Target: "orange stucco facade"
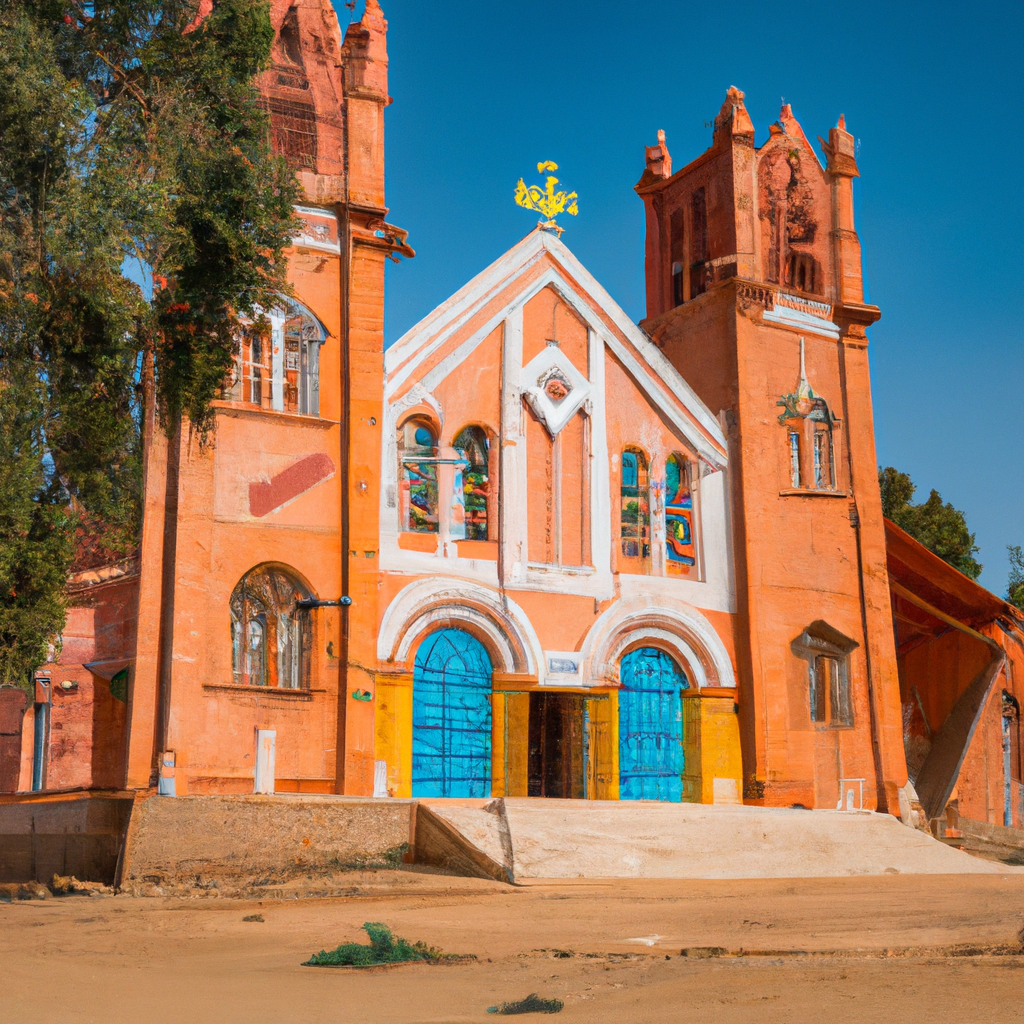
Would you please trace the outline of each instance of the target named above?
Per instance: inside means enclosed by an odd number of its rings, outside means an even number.
[[[151,415],[145,426],[145,518],[139,558],[122,571],[81,578],[60,661],[46,671],[74,683],[51,703],[49,788],[115,786],[168,793],[331,792],[385,797],[537,795],[904,810],[917,799],[907,784],[907,702],[919,699],[931,736],[977,672],[978,645],[960,652],[949,695],[916,650],[896,650],[886,533],[877,482],[866,329],[881,313],[865,302],[852,204],[853,138],[841,123],[830,131],[822,163],[787,106],[760,147],[738,90],[729,89],[708,150],[676,173],[662,135],[636,188],[646,213],[647,317],[636,326],[551,229],[535,229],[383,352],[384,260],[411,253],[402,231],[385,222],[383,123],[387,97],[386,23],[375,0],[342,39],[329,0],[273,0],[274,62],[261,81],[276,147],[294,166],[305,191],[289,262],[290,293],[273,313],[270,344],[243,337],[207,445],[184,426],[168,435]],[[983,716],[961,763],[960,807],[1001,786],[979,752],[996,725]],[[33,706],[25,717],[20,789],[31,788]],[[937,635],[926,657],[947,660]]]
[[[715,122],[714,144],[707,152],[674,175],[664,143],[648,151],[648,168],[637,187],[647,210],[648,317],[641,325],[710,407],[722,411],[729,426],[741,691],[747,797],[773,803],[835,806],[838,779],[865,779],[872,806],[895,808],[896,793],[906,780],[899,716],[895,654],[889,620],[883,525],[877,481],[865,328],[880,316],[877,308],[864,304],[859,246],[852,211],[853,139],[841,124],[830,131],[823,167],[787,105],[759,148],[740,92],[731,89]],[[821,619],[857,644],[849,653],[853,727],[811,722],[806,709],[806,664],[792,652],[792,643],[810,621]],[[815,434],[827,434],[819,450]]]
[[[151,415],[145,426],[145,520],[138,569],[139,637],[126,653],[131,663],[126,769],[122,783],[133,789],[155,786],[161,771],[176,793],[252,792],[259,730],[276,733],[273,774],[278,791],[364,792],[373,779],[373,712],[349,695],[371,684],[377,585],[377,462],[380,445],[384,260],[397,251],[410,255],[402,232],[384,221],[383,119],[387,96],[386,22],[373,0],[343,40],[330,3],[274,1],[271,13],[276,35],[271,66],[261,80],[275,147],[294,165],[305,194],[297,213],[303,223],[288,256],[292,295],[281,311],[271,353],[245,348],[223,401],[216,403],[216,424],[209,443],[203,446],[186,425],[168,437]],[[282,567],[301,598],[325,604],[305,612],[301,682],[256,687],[233,649],[231,601],[241,579],[261,564]],[[269,647],[263,672],[282,669]]]

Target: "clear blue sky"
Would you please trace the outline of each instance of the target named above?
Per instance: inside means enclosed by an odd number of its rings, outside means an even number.
[[[884,314],[869,335],[879,461],[910,472],[922,501],[933,487],[964,512],[981,548],[984,585],[1005,593],[1007,543],[1024,544],[1024,215],[1024,131],[1024,4],[1017,0],[983,3],[735,3],[728,6],[671,0],[626,5],[605,0],[488,0],[380,0],[389,20],[390,92],[396,98],[386,115],[389,219],[408,229],[417,259],[388,270],[386,340],[395,339],[532,228],[536,217],[512,205],[514,183],[545,158],[559,162],[561,179],[580,193],[580,216],[568,222],[564,240],[635,321],[643,317],[643,207],[631,189],[643,169],[643,147],[664,127],[677,169],[699,154],[712,140],[709,126],[731,84],[742,89],[761,144],[784,96],[810,139],[826,133],[841,111],[859,142],[857,217],[870,295]]]

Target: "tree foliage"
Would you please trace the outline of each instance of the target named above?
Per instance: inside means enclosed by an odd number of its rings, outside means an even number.
[[[919,504],[911,504],[916,488],[909,475],[890,467],[878,470],[884,516],[889,519],[945,561],[975,581],[981,575],[982,565],[974,556],[979,550],[975,542],[975,535],[969,531],[964,514],[949,503],[944,503],[938,491],[932,489],[927,500]]]
[[[231,365],[233,343],[243,319],[257,322],[285,287],[283,251],[290,238],[297,187],[291,170],[270,151],[268,122],[253,80],[268,61],[273,37],[267,0],[218,0],[208,18],[197,20],[198,0],[0,0],[0,681],[16,681],[45,659],[47,645],[62,629],[76,532],[100,530],[104,548],[115,554],[134,550],[140,523],[142,366],[150,362],[160,416],[169,428],[185,417],[203,437],[212,425],[211,406]],[[151,298],[122,272],[127,259],[150,271],[156,285]]]
[[[1010,567],[1008,581],[1007,600],[1018,608],[1024,611],[1024,548],[1019,545],[1008,545],[1008,552]]]

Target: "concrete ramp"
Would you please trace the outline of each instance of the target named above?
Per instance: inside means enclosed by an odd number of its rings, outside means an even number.
[[[1013,869],[969,856],[903,824],[890,815],[864,811],[852,812],[645,802],[604,802],[510,798],[475,802],[430,801],[428,821],[442,821],[445,833],[459,835],[448,842],[461,858],[497,866],[510,881],[538,878],[743,878],[832,877],[891,874],[997,873]],[[432,846],[423,847],[423,861],[458,870],[454,853],[445,863],[445,845],[435,830]],[[420,828],[417,822],[416,859],[421,860]],[[494,869],[485,872],[491,877],[500,877]]]

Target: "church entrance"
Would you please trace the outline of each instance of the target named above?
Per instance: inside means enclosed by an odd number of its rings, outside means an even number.
[[[527,790],[529,796],[570,799],[608,799],[611,776],[611,738],[609,701],[606,696],[591,696],[577,693],[533,691],[529,695]]]
[[[620,799],[679,801],[683,798],[684,752],[682,693],[690,687],[685,675],[673,659],[659,649],[647,647],[634,650],[623,657],[620,666],[621,689],[619,697]],[[699,733],[691,729],[689,735],[691,761],[700,762],[699,749],[692,750],[694,739],[699,745]]]
[[[585,797],[583,723],[584,699],[581,695],[565,693],[542,693],[534,692],[530,695],[529,731],[528,796],[581,799]]]
[[[415,660],[412,707],[412,796],[417,797],[488,797],[491,789],[491,689],[492,665],[487,651],[475,637],[457,628],[444,628],[430,635],[420,645]]]

